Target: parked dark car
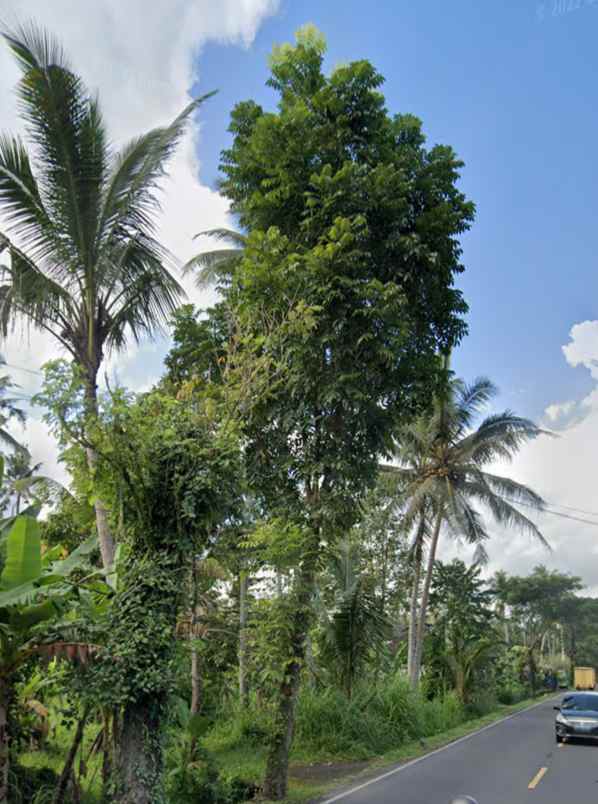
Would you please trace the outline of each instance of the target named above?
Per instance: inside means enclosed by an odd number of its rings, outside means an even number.
[[[563,699],[561,705],[553,707],[558,711],[555,724],[556,740],[558,744],[566,739],[577,738],[598,739],[598,692],[580,692],[567,694]]]

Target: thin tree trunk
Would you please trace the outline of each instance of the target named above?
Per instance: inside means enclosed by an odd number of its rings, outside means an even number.
[[[124,710],[122,727],[119,736],[118,781],[120,788],[117,800],[120,804],[152,804],[156,801],[161,801],[162,755],[160,740],[161,711],[163,702],[154,696],[128,705]]]
[[[198,603],[198,575],[199,573],[197,561],[195,558],[192,563],[192,598],[190,616],[190,623],[189,636],[191,659],[191,684],[192,692],[190,708],[191,714],[194,715],[199,712],[201,704],[201,686],[200,663],[196,640],[198,637],[197,625]],[[195,744],[195,740],[192,744],[194,750]]]
[[[113,745],[111,739],[111,717],[109,709],[104,709],[102,713],[103,732],[102,737],[102,782],[105,790],[112,776],[112,765]]]
[[[242,708],[247,706],[249,693],[247,671],[248,648],[247,619],[248,614],[247,607],[247,600],[249,581],[248,575],[246,570],[242,570],[239,574],[239,649],[238,653],[239,669],[239,698]]]
[[[192,642],[191,651],[191,682],[192,692],[190,710],[192,716],[198,714],[201,708],[202,684],[199,654],[196,645]],[[194,759],[197,746],[197,740],[194,735],[191,740],[191,757]],[[192,631],[191,638],[193,640],[194,636]]]
[[[96,498],[94,504],[99,545],[104,569],[111,567],[114,561],[115,547],[108,521],[108,512],[103,502]],[[89,372],[86,381],[85,392],[87,415],[95,418],[98,414],[97,393],[97,372]],[[98,458],[97,453],[91,446],[87,446],[86,451],[87,462],[90,473],[93,477],[97,466]]]
[[[10,760],[9,749],[9,743],[8,724],[7,720],[9,699],[7,686],[5,682],[0,682],[0,804],[7,804],[8,800],[8,792],[9,764]]]
[[[86,709],[78,722],[74,737],[70,748],[52,800],[52,804],[63,804],[67,790],[69,782],[73,776],[73,768],[77,753],[83,740],[85,725],[88,713]]]
[[[306,637],[305,650],[306,662],[306,666],[309,671],[309,679],[311,688],[315,686],[317,679],[317,674],[313,651],[313,645],[310,633],[308,633]]]
[[[437,514],[429,552],[426,574],[424,581],[417,631],[417,639],[416,641],[413,674],[411,681],[412,686],[416,687],[420,680],[424,638],[425,638],[426,617],[435,559],[443,517],[443,512],[441,508]]]
[[[264,783],[264,795],[267,800],[283,800],[287,795],[289,758],[294,734],[296,704],[300,683],[301,670],[305,657],[306,638],[309,630],[312,598],[315,585],[315,549],[311,557],[306,561],[298,579],[297,603],[294,615],[290,639],[290,655],[284,678],[279,687],[278,709],[270,743]]]
[[[417,639],[417,630],[418,608],[423,551],[423,534],[425,523],[425,519],[423,514],[416,535],[416,542],[414,548],[414,574],[410,608],[408,639],[408,678],[413,687],[417,685],[417,681],[414,676]]]
[[[192,715],[196,714],[200,711],[201,705],[201,682],[200,665],[198,652],[196,647],[192,644],[191,651],[191,679],[192,693],[190,711]]]
[[[97,499],[94,502],[98,539],[103,566],[106,569],[110,568],[114,562],[115,548],[108,521],[108,513],[106,508],[101,500]],[[97,453],[91,447],[87,447],[86,451],[88,468],[93,476],[97,463]]]

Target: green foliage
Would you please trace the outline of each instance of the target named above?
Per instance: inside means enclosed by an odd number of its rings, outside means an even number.
[[[184,305],[175,312],[172,319],[172,336],[173,344],[165,360],[165,366],[167,370],[166,381],[176,387],[188,381],[219,382],[223,371],[223,364],[226,354],[229,325],[222,305],[217,305],[204,316],[197,312],[192,305]]]
[[[167,752],[166,771],[166,793],[168,801],[174,804],[195,804],[199,801],[209,804],[233,804],[252,798],[256,791],[256,786],[237,777],[220,774],[209,752],[204,748],[197,745],[196,741],[204,736],[209,724],[206,718],[197,714],[192,716],[185,702],[180,699],[174,699],[170,702],[171,710],[171,744]]]
[[[343,757],[349,759],[364,759],[392,750],[411,740],[421,739],[452,728],[464,722],[467,713],[453,694],[430,701],[410,689],[407,683],[399,677],[389,677],[379,686],[363,680],[357,685],[349,701],[341,690],[330,687],[321,689],[304,686],[300,692],[297,709],[295,753],[298,757]],[[206,741],[207,748],[214,752],[229,751],[238,746],[262,746],[267,742],[272,723],[265,711],[254,706],[243,714],[234,708],[209,732]]]
[[[348,541],[341,543],[329,562],[327,575],[319,582],[324,591],[320,607],[321,636],[320,659],[324,667],[331,668],[333,677],[350,698],[357,679],[365,677],[366,672],[375,666],[384,647],[390,636],[390,624],[380,606],[380,602],[375,595],[372,579],[366,574],[359,545]]]
[[[449,148],[425,149],[419,121],[404,116],[390,117],[379,90],[383,79],[368,62],[356,62],[328,77],[323,72],[324,41],[313,28],[300,31],[296,45],[277,48],[272,59],[270,84],[280,97],[277,112],[266,112],[253,102],[240,103],[232,113],[233,144],[222,159],[222,189],[249,235],[225,298],[236,313],[243,349],[234,355],[237,368],[244,358],[269,355],[269,378],[244,407],[251,481],[272,501],[300,508],[298,492],[320,476],[318,519],[331,530],[355,519],[356,504],[376,474],[379,452],[388,450],[388,437],[399,412],[403,418],[426,401],[438,378],[437,351],[458,341],[465,331],[462,315],[466,307],[452,280],[460,270],[458,237],[470,224],[474,208],[455,187],[461,164]],[[288,329],[292,319],[304,322],[304,328]]]
[[[433,619],[433,626],[430,640],[435,649],[430,651],[427,672],[434,672],[434,663],[439,676],[438,683],[456,691],[457,696],[465,703],[469,702],[475,690],[487,685],[488,678],[483,674],[497,648],[497,634],[495,628],[495,614],[492,608],[493,594],[482,579],[480,568],[476,566],[468,567],[461,561],[455,560],[449,564],[438,562],[434,565],[433,583],[430,599],[430,609]]]
[[[0,589],[7,590],[27,583],[39,577],[42,569],[40,532],[38,522],[30,516],[22,516],[17,518],[7,537],[7,552],[5,564],[0,579]]]
[[[59,43],[32,24],[2,34],[22,74],[16,89],[30,149],[18,138],[6,136],[0,139],[0,204],[7,231],[0,235],[0,245],[7,248],[11,264],[2,267],[2,325],[5,332],[18,317],[52,335],[69,352],[85,375],[88,401],[93,409],[97,372],[107,349],[123,349],[129,336],[136,340],[154,332],[172,314],[183,291],[164,266],[167,253],[155,236],[155,215],[159,207],[158,188],[167,163],[183,133],[187,120],[204,99],[195,100],[169,125],[140,136],[118,151],[111,147],[98,102],[72,70]]]

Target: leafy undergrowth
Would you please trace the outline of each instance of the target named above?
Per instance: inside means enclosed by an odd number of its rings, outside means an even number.
[[[13,792],[11,801],[15,804],[45,804],[52,800],[56,782],[61,772],[73,738],[74,727],[58,723],[52,729],[41,749],[19,753],[18,764],[14,766],[11,780]],[[77,777],[80,782],[80,804],[99,804],[101,785],[100,756],[91,754],[93,743],[97,733],[97,728],[89,727],[86,731],[85,741],[76,758],[75,769]]]
[[[305,689],[299,701],[295,746],[292,757],[289,801],[305,801],[316,797],[343,781],[365,774],[381,766],[409,760],[454,740],[533,703],[535,699],[527,699],[509,705],[493,703],[491,712],[466,711],[453,695],[430,701],[413,692],[401,681],[388,688],[377,690],[360,690],[349,703],[342,694],[330,690],[320,693]],[[265,743],[268,727],[268,717],[262,712],[250,709],[244,712],[237,711],[210,731],[204,742],[221,771],[258,784],[263,778],[266,754]]]

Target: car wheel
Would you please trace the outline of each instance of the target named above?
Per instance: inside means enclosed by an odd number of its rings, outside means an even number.
[[[557,734],[556,735],[556,743],[561,743],[563,742],[563,738],[561,735]]]

